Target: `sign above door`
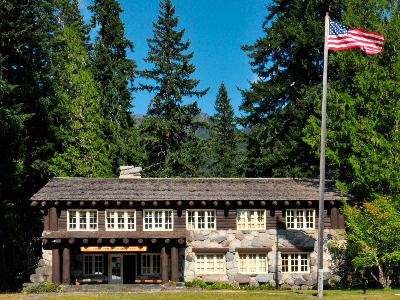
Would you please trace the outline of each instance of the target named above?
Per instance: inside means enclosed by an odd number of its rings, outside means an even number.
[[[94,246],[92,247],[82,247],[79,249],[83,252],[123,252],[142,251],[147,251],[147,246],[113,246],[115,247],[107,246],[102,246],[100,247]]]

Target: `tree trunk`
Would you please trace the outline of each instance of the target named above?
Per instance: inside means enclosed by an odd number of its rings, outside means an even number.
[[[390,277],[386,274],[384,274],[383,269],[381,266],[378,266],[379,272],[379,281],[382,285],[384,289],[388,289],[390,286],[391,282]]]
[[[4,247],[3,240],[3,228],[4,230],[3,222],[0,222],[0,292],[5,292],[9,291],[9,284],[8,280],[6,263]],[[2,209],[0,206],[0,220],[4,220],[4,214]]]

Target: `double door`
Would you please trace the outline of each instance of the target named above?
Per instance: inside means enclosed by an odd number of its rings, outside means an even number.
[[[113,254],[109,254],[109,259],[108,257],[109,265],[109,284],[132,284],[135,282],[136,270],[135,264],[136,260],[136,256],[134,255]]]

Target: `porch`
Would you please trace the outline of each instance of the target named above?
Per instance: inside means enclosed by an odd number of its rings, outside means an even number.
[[[169,281],[178,282],[183,280],[183,266],[179,266],[179,255],[184,255],[186,234],[182,232],[133,232],[129,233],[123,232],[114,232],[111,237],[109,232],[89,232],[85,233],[79,232],[52,232],[42,237],[43,249],[51,253],[52,261],[51,267],[52,271],[52,282],[65,285],[98,284],[153,284],[168,283]]]

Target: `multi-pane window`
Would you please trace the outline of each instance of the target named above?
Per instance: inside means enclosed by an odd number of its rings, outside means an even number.
[[[265,229],[266,227],[266,211],[264,210],[237,210],[237,229]]]
[[[307,253],[283,253],[281,254],[282,266],[282,272],[285,273],[305,273],[309,272],[309,257]]]
[[[161,274],[161,258],[160,254],[142,254],[142,274]]]
[[[72,231],[87,230],[97,230],[98,228],[97,210],[68,210],[68,230]]]
[[[107,210],[106,213],[106,229],[109,230],[135,230],[135,215],[136,211],[134,210]]]
[[[86,275],[96,275],[103,274],[103,255],[101,254],[96,254],[92,255],[86,254],[83,257],[84,263],[83,270],[83,274]]]
[[[239,254],[239,271],[242,273],[267,273],[267,255],[265,254]]]
[[[144,210],[143,212],[144,216],[143,221],[144,219],[144,230],[172,230],[173,219],[172,214],[173,216],[173,211],[171,210]]]
[[[210,274],[225,273],[225,256],[222,254],[204,254],[200,255],[196,255],[196,273],[199,274]]]
[[[314,215],[314,210],[294,210],[288,209],[290,210],[286,210],[286,225],[288,229],[313,229],[315,228],[314,223],[315,218]]]
[[[215,210],[187,210],[187,230],[204,229],[215,229],[216,225]]]

